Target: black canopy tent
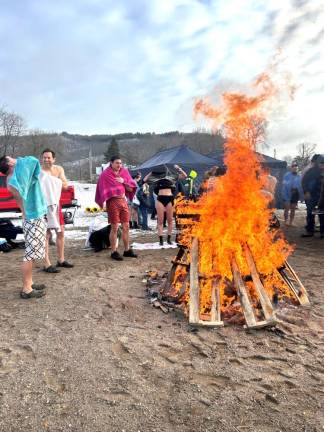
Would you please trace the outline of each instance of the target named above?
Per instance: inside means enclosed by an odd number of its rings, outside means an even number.
[[[198,183],[202,180],[204,172],[211,167],[216,165],[215,160],[207,156],[202,155],[194,151],[185,145],[178,146],[164,150],[157,153],[137,167],[132,169],[132,173],[141,172],[142,176],[144,176],[149,172],[161,166],[166,166],[172,170],[175,165],[179,165],[188,175],[191,170],[195,170],[198,174]]]
[[[202,181],[205,171],[216,165],[222,167],[224,166],[224,152],[216,152],[205,156],[191,149],[185,145],[181,145],[176,147],[171,148],[158,152],[150,158],[137,167],[131,170],[132,174],[139,172],[144,176],[151,171],[162,166],[166,166],[172,170],[174,164],[178,165],[189,174],[190,170],[195,170],[198,174],[197,181],[198,185]],[[269,156],[259,153],[257,153],[260,159],[261,165],[269,170],[272,175],[277,178],[276,201],[276,205],[278,208],[282,208],[281,192],[282,180],[284,175],[287,170],[287,162],[273,158]]]

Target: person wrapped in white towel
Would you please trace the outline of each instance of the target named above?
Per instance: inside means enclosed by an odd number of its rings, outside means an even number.
[[[49,246],[50,230],[53,229],[57,232],[61,231],[60,219],[59,210],[59,204],[63,185],[62,180],[58,178],[48,174],[46,172],[42,171],[40,175],[40,180],[42,191],[46,201],[47,205],[47,230],[46,241],[45,260],[45,264],[44,271],[51,273],[56,273],[57,269],[53,266],[51,264],[49,256]]]

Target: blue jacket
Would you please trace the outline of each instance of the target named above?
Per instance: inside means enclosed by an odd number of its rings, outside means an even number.
[[[39,162],[35,157],[29,156],[18,158],[12,175],[8,181],[8,185],[9,185],[17,190],[22,199],[25,213],[26,220],[41,218],[47,213],[47,205],[41,189],[39,178],[41,170]]]
[[[297,174],[293,174],[292,172],[287,172],[284,176],[283,180],[282,189],[282,197],[283,201],[288,202],[290,202],[291,199],[292,189],[297,189],[299,193],[299,200],[303,200],[303,191],[301,183],[301,176]]]

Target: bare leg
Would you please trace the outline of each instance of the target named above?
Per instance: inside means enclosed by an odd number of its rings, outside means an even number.
[[[111,228],[109,238],[111,247],[111,251],[112,253],[116,251],[117,249],[117,240],[118,224],[112,224],[111,222]]]
[[[169,203],[166,208],[167,226],[167,232],[168,236],[171,236],[172,232],[173,224],[173,207],[172,203]]]
[[[50,230],[47,230],[46,235],[45,252],[45,266],[46,268],[50,266],[51,266],[51,264],[49,256],[49,241],[51,234]]]
[[[57,254],[58,260],[61,264],[64,260],[64,225],[62,225],[61,228],[61,232],[57,232]]]
[[[32,275],[33,261],[24,261],[22,265],[23,281],[23,292],[28,293],[32,291]]]
[[[128,251],[129,249],[129,224],[127,221],[126,223],[122,223],[122,238],[124,246],[125,251]]]
[[[163,235],[163,224],[164,218],[165,208],[161,202],[157,201],[156,202],[157,219],[158,235],[161,236]]]
[[[294,218],[295,214],[296,206],[297,208],[297,203],[291,203],[290,208],[290,225],[294,224],[293,223]]]
[[[131,221],[136,223],[138,226],[138,209],[132,206],[131,209]]]

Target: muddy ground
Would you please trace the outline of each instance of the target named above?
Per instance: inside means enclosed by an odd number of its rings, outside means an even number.
[[[288,308],[280,313],[285,316],[279,331],[261,330],[248,333],[240,327],[230,326],[215,330],[201,329],[197,333],[191,332],[185,319],[172,313],[166,315],[149,304],[142,281],[145,270],[157,268],[161,272],[168,270],[175,250],[143,251],[137,261],[129,259],[121,263],[110,261],[108,251],[97,254],[82,250],[83,241],[70,242],[67,248],[67,257],[76,264],[73,270],[63,270],[59,275],[49,275],[35,269],[35,281],[48,284],[47,296],[40,300],[23,301],[19,299],[20,279],[20,251],[0,255],[1,270],[0,313],[1,336],[0,351],[0,431],[40,432],[45,431],[105,432],[188,431],[260,432],[281,431],[323,431],[324,366],[323,362],[324,340],[324,239],[300,239],[304,215],[301,211],[296,219],[299,227],[286,229],[288,239],[296,244],[296,251],[289,260],[307,287],[311,301],[311,308]]]

